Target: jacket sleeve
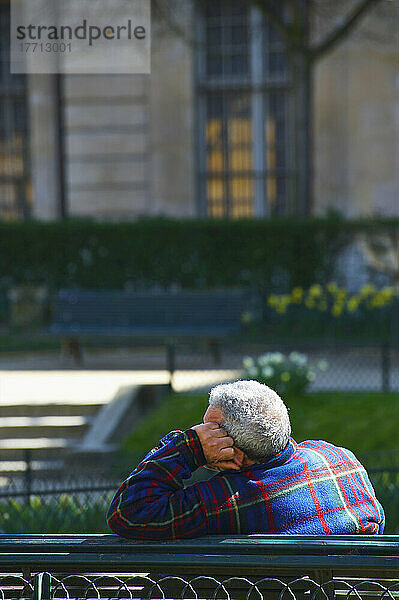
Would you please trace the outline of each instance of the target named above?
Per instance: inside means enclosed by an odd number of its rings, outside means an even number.
[[[193,472],[206,462],[200,441],[195,431],[191,429],[184,432],[176,431],[169,434],[162,439],[159,446],[150,451],[138,466],[122,484],[113,499],[107,515],[108,524],[113,532],[128,538],[157,540],[195,537],[208,533],[208,524],[206,502],[201,491],[201,484],[195,484],[184,489],[183,481],[190,478]]]

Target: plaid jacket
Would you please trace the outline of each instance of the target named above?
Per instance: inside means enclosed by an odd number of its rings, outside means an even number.
[[[195,470],[206,463],[201,444],[195,431],[190,429],[184,432],[172,432],[162,439],[159,446],[151,451],[121,486],[111,504],[107,517],[110,528],[116,533],[125,537],[150,540],[165,540],[196,537],[208,534],[278,533],[285,534],[382,534],[384,525],[384,513],[363,466],[350,451],[323,441],[305,441],[298,444],[291,438],[286,448],[280,453],[266,462],[243,468],[239,471],[222,471],[209,480],[184,487],[184,480],[189,479]]]

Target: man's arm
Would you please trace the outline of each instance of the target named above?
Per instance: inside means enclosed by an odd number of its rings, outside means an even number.
[[[190,478],[193,472],[199,467],[206,464],[215,465],[219,464],[237,470],[239,465],[227,462],[234,458],[233,441],[216,423],[205,423],[183,432],[173,432],[161,440],[161,445],[150,452],[122,485],[112,501],[107,517],[110,528],[116,533],[125,537],[140,539],[160,539],[190,538],[212,533],[238,533],[236,519],[232,518],[229,500],[229,491],[222,478],[216,477],[210,481],[192,485],[184,489],[184,480]]]

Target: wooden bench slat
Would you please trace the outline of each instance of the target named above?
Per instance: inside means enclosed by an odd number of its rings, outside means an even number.
[[[238,291],[205,291],[166,293],[133,293],[103,290],[96,291],[84,290],[69,290],[61,289],[57,296],[50,332],[67,337],[64,347],[81,363],[82,357],[77,339],[80,336],[135,336],[139,338],[161,338],[167,341],[168,346],[172,347],[172,338],[206,338],[213,343],[212,351],[216,362],[221,359],[215,343],[223,338],[238,332],[241,327],[245,293]],[[173,372],[174,358],[169,355],[169,370]]]

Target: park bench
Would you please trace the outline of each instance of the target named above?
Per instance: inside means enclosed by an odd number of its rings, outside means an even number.
[[[352,599],[383,600],[397,598],[399,594],[399,536],[288,536],[270,535],[212,536],[191,540],[164,542],[128,541],[110,534],[100,535],[4,535],[0,536],[0,593],[3,598],[31,598],[35,600],[94,598],[202,598],[249,600],[314,600]]]
[[[82,362],[82,355],[79,342],[83,336],[133,336],[137,341],[148,339],[161,341],[167,351],[167,369],[173,374],[175,367],[175,345],[179,339],[194,340],[201,339],[207,341],[217,363],[220,359],[220,341],[239,330],[242,316],[244,295],[238,291],[211,291],[139,293],[100,290],[96,291],[62,289],[57,294],[50,331],[64,337],[64,347],[78,362]]]

